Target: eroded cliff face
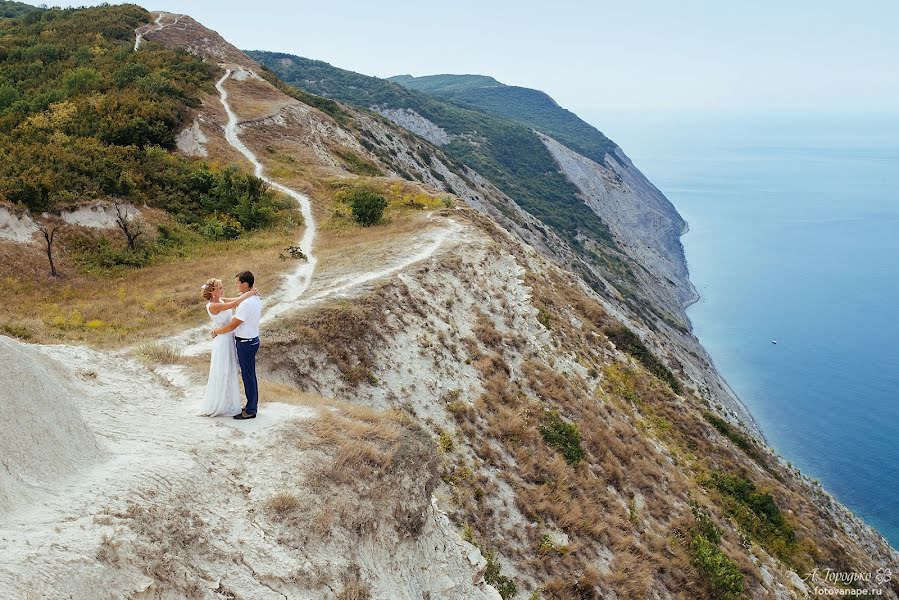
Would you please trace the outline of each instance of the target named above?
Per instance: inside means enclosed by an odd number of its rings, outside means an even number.
[[[631,162],[618,147],[613,155],[606,154],[605,164],[600,164],[581,155],[548,136],[539,135],[568,179],[578,187],[585,202],[612,230],[622,248],[657,279],[657,287],[671,295],[670,308],[675,314],[682,314],[681,308],[695,300],[698,295],[689,280],[688,270],[680,237],[686,230],[686,223],[668,200]]]

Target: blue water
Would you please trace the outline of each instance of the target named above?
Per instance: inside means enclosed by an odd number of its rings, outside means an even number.
[[[726,379],[755,416],[771,445],[784,457],[820,483],[899,548],[899,274],[899,117],[832,118],[605,115],[590,119],[622,147],[638,167],[665,193],[691,226],[683,239],[692,279],[703,299],[687,310],[696,332]]]

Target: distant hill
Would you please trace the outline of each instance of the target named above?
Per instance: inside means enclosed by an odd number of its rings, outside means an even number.
[[[386,78],[408,88],[438,95],[444,95],[448,92],[463,92],[467,90],[488,87],[500,87],[506,85],[489,76],[481,75],[436,75],[416,77],[407,74]]]
[[[541,140],[523,119],[482,109],[472,104],[464,105],[389,81],[338,68],[324,62],[282,53],[259,51],[247,51],[248,55],[286,82],[308,92],[365,108],[411,110],[440,127],[449,135],[450,141],[443,145],[443,150],[483,175],[530,213],[545,222],[576,248],[582,247],[582,239],[587,238],[611,248],[616,248],[607,225],[579,197],[577,188],[560,172],[557,164]],[[475,84],[479,90],[492,84],[507,87],[486,76],[472,76],[474,80],[458,81],[456,87],[461,88]]]
[[[0,18],[13,18],[18,17],[27,13],[43,10],[42,8],[20,2],[18,2],[7,0],[0,0]]]
[[[575,151],[602,164],[606,153],[614,152],[616,145],[599,131],[572,112],[559,106],[550,96],[541,91],[523,87],[505,85],[488,76],[476,75],[436,75],[417,77],[409,75],[399,75],[387,79],[408,88],[451,100],[460,105],[479,109],[493,115],[513,120],[551,136]]]

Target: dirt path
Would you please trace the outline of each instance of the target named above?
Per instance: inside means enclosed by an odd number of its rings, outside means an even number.
[[[298,244],[303,253],[307,256],[307,260],[286,276],[281,286],[266,303],[265,319],[270,319],[279,314],[289,307],[289,301],[298,298],[310,285],[317,261],[313,246],[316,234],[316,226],[311,207],[311,201],[307,196],[277,182],[266,176],[264,167],[253,152],[243,144],[238,135],[239,121],[229,102],[225,84],[232,74],[232,69],[226,68],[225,73],[215,86],[220,95],[220,100],[227,114],[228,119],[224,129],[226,141],[244,156],[254,166],[254,174],[275,189],[290,196],[298,203],[304,222],[304,232]]]
[[[314,409],[275,402],[266,402],[255,421],[197,417],[195,407],[203,395],[203,384],[185,365],[148,366],[127,353],[98,351],[76,345],[28,346],[49,358],[72,381],[75,391],[62,400],[74,404],[103,453],[99,459],[57,480],[24,482],[22,496],[29,500],[14,506],[0,518],[0,588],[17,597],[56,597],[63,590],[73,598],[86,598],[98,590],[122,590],[118,597],[150,587],[154,579],[133,570],[118,572],[97,559],[107,535],[126,540],[130,534],[129,506],[166,508],[188,497],[188,509],[198,511],[207,527],[217,527],[223,542],[238,540],[260,556],[274,550],[252,515],[260,494],[270,495],[285,472],[280,461],[276,433],[290,422],[314,417]],[[228,118],[224,131],[226,140],[252,164],[256,175],[298,202],[306,226],[298,244],[309,259],[285,276],[279,288],[266,297],[265,322],[285,312],[346,295],[359,286],[394,275],[413,264],[427,259],[457,237],[463,227],[450,219],[426,231],[406,246],[403,253],[382,264],[360,264],[360,270],[339,276],[306,297],[317,264],[314,245],[316,226],[308,197],[267,177],[263,165],[239,137],[240,122],[228,99],[225,83],[239,80],[228,67],[216,86]],[[458,565],[453,569],[471,579],[465,547],[440,513],[435,511],[431,525],[435,548],[441,548],[441,559]],[[269,590],[263,579],[294,577],[295,573],[277,572],[265,577],[247,564],[236,564],[229,586],[252,593],[246,597],[285,597]],[[172,337],[187,354],[200,354],[209,349],[204,327]],[[263,448],[268,455],[258,474],[247,471],[247,454]],[[298,558],[281,557],[277,569],[304,569]],[[164,22],[165,12],[156,17],[155,31],[173,23]],[[136,33],[135,49],[143,37]]]
[[[174,20],[170,23],[162,23],[162,19],[166,16],[173,16],[165,12],[160,12],[155,20],[153,25],[143,31],[136,30],[134,50],[137,51],[144,39],[145,35],[151,32],[160,30],[167,26],[176,24],[182,15],[174,15]]]

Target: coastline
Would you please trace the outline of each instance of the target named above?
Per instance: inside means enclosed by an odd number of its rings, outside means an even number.
[[[722,386],[742,410],[743,415],[748,422],[744,423],[752,432],[756,434],[765,445],[780,458],[783,458],[770,444],[761,426],[747,405],[736,392],[723,375],[711,355],[696,334],[692,320],[687,313],[688,308],[701,300],[701,296],[690,278],[689,262],[687,258],[686,249],[681,238],[690,231],[689,223],[684,219],[684,226],[678,237],[681,247],[687,274],[687,281],[693,294],[692,298],[683,304],[683,310],[688,322],[690,333],[697,341],[708,360],[709,364]]]

